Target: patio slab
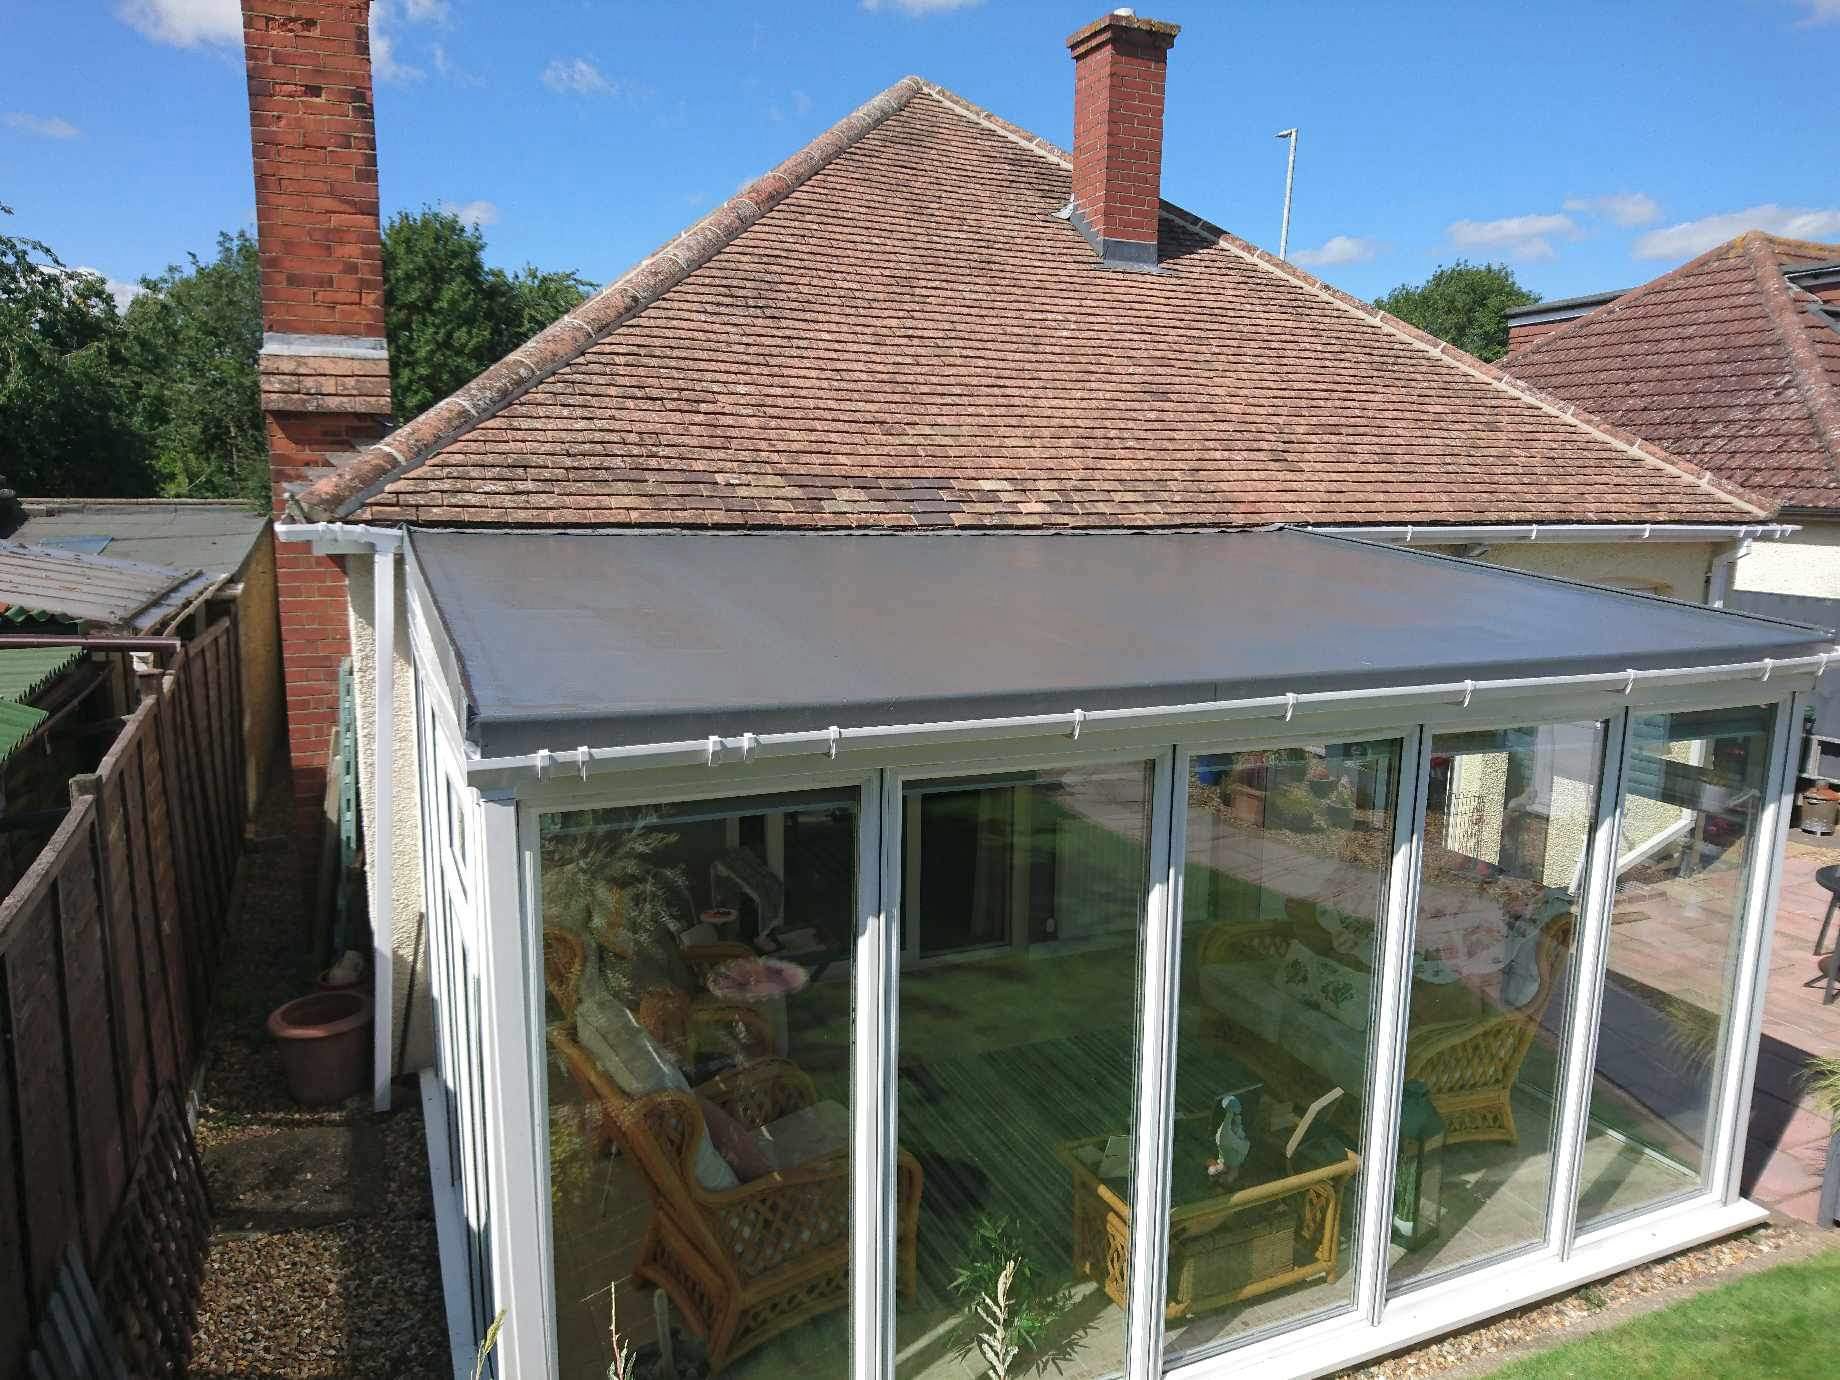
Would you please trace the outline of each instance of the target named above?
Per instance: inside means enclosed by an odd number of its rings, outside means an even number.
[[[1806,985],[1816,975],[1812,951],[1830,896],[1813,880],[1816,869],[1840,860],[1840,851],[1792,832],[1787,846],[1771,961],[1768,970],[1764,1022],[1742,1185],[1749,1198],[1800,1221],[1814,1222],[1829,1130],[1826,1120],[1813,1112],[1794,1079],[1809,1057],[1840,1051],[1840,1001],[1823,1006],[1821,987]]]

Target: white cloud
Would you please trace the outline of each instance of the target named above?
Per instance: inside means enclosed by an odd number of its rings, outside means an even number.
[[[479,227],[497,223],[501,217],[500,208],[490,200],[477,199],[463,204],[445,200],[440,203],[441,210],[456,217],[468,226]]]
[[[1661,207],[1655,199],[1643,193],[1620,193],[1589,198],[1569,198],[1563,204],[1564,210],[1578,213],[1604,216],[1618,226],[1630,228],[1651,224],[1661,218]]]
[[[1801,209],[1767,203],[1732,212],[1717,214],[1652,231],[1640,237],[1633,248],[1636,259],[1674,259],[1696,256],[1753,228],[1795,239],[1820,240],[1840,239],[1840,209]]]
[[[1840,22],[1840,0],[1800,0],[1806,12],[1799,22],[1801,26],[1810,26]]]
[[[406,16],[411,22],[424,23],[445,23],[449,17],[449,9],[448,0],[404,0]]]
[[[12,112],[0,117],[0,122],[7,127],[27,134],[49,139],[66,140],[78,137],[81,131],[67,120],[53,116],[38,116],[22,112]]]
[[[1378,242],[1368,238],[1335,234],[1315,249],[1299,249],[1290,256],[1294,262],[1310,267],[1326,267],[1364,262],[1373,259],[1380,248]]]
[[[242,35],[242,18],[238,0],[119,0],[115,12],[119,18],[154,41],[189,48],[201,43],[239,43]]]
[[[1487,221],[1459,220],[1447,227],[1448,239],[1458,248],[1503,252],[1514,258],[1528,261],[1550,259],[1555,253],[1550,236],[1575,237],[1578,227],[1569,216],[1558,214],[1530,214]]]
[[[911,17],[919,17],[973,7],[983,0],[861,0],[862,9],[872,12],[894,10]]]
[[[371,58],[373,74],[379,82],[409,83],[420,80],[425,74],[421,68],[399,58],[393,28],[397,18],[393,0],[373,0],[369,18]],[[412,18],[416,0],[408,0]]]
[[[114,302],[118,311],[125,311],[131,301],[145,291],[139,284],[118,280],[94,268],[79,266],[68,270],[74,275],[86,275],[101,279]]]
[[[558,57],[551,60],[541,73],[542,84],[557,93],[582,95],[611,94],[616,90],[615,84],[606,78],[595,63],[583,57],[568,59]]]

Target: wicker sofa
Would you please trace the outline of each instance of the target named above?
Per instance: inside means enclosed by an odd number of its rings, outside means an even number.
[[[1518,1140],[1511,1095],[1544,1014],[1553,997],[1571,942],[1574,915],[1566,910],[1548,918],[1532,941],[1536,980],[1530,997],[1509,1007],[1498,995],[1463,983],[1437,984],[1414,978],[1411,985],[1411,1029],[1404,1076],[1424,1081],[1447,1127],[1447,1142]],[[1225,923],[1213,925],[1200,940],[1194,959],[1202,1002],[1227,1028],[1234,1049],[1267,1076],[1307,1099],[1335,1085],[1347,1089],[1342,1115],[1353,1115],[1365,1080],[1368,1033],[1295,1001],[1273,979],[1291,944],[1300,942],[1326,956],[1327,946],[1320,928],[1292,923]],[[1365,970],[1355,959],[1336,958],[1353,969]]]

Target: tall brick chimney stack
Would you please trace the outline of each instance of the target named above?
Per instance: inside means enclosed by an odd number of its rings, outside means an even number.
[[[275,513],[280,516],[290,493],[343,462],[387,431],[390,409],[389,365],[385,339],[381,238],[368,25],[369,0],[241,0],[251,121],[264,330],[260,369]],[[289,746],[301,847],[317,850],[327,758],[337,717],[338,664],[350,651],[345,582],[340,565],[292,542],[277,549],[279,609]]]
[[[1075,87],[1071,219],[1109,267],[1148,269],[1156,265],[1167,53],[1179,31],[1179,25],[1137,17],[1130,9],[1119,9],[1075,32],[1066,42],[1075,63]]]

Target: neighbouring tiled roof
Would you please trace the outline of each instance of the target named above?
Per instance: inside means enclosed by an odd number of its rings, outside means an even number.
[[[917,78],[904,79],[455,395],[295,498],[302,516],[432,524],[748,527],[1083,527],[1243,526],[1270,522],[1755,521],[1768,507],[1632,436],[1596,422],[1206,223],[1165,204],[1159,274],[1104,271],[1077,230],[1056,216],[1068,199],[1067,159],[1058,149]]]
[[[1531,343],[1504,362],[1504,368],[1558,396],[1565,397],[1752,491],[1794,507],[1840,509],[1840,328],[1816,296],[1785,279],[1786,270],[1840,258],[1840,246],[1791,241],[1752,230]]]

